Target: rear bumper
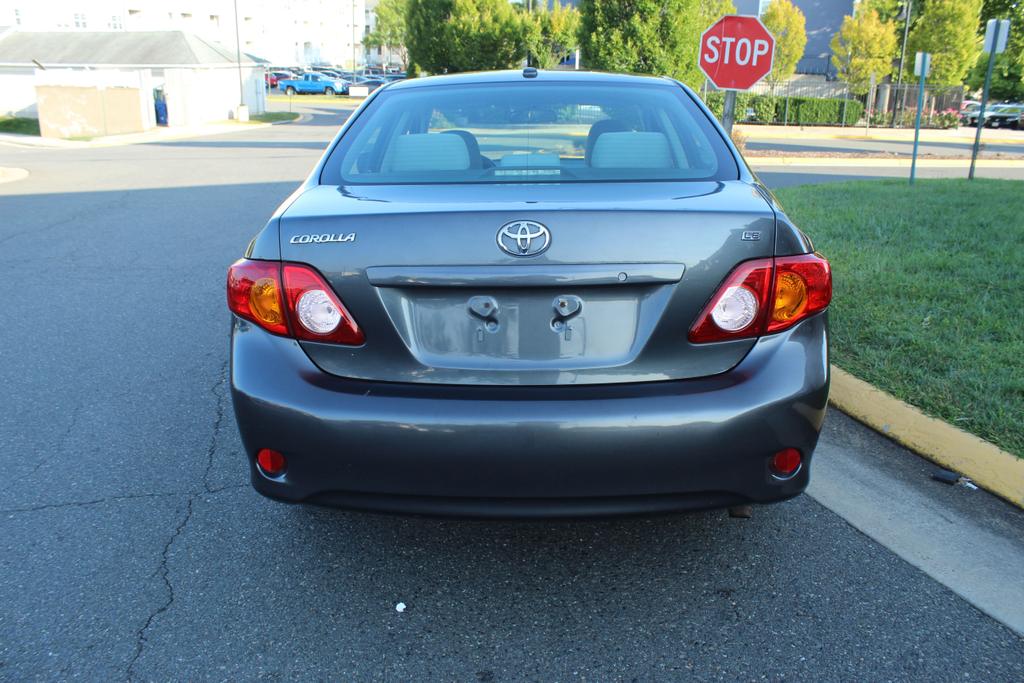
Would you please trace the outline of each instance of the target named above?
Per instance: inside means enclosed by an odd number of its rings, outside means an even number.
[[[373,383],[339,378],[320,371],[294,341],[274,336],[236,318],[232,336],[231,386],[235,413],[252,472],[252,484],[263,495],[291,502],[308,502],[387,511],[484,516],[569,516],[657,512],[779,501],[801,493],[808,484],[811,458],[826,409],[829,378],[826,315],[819,315],[779,334],[761,339],[741,363],[726,373],[703,379],[636,384],[547,387],[475,387]],[[780,481],[767,468],[770,455],[791,446],[803,453],[803,466],[793,477]],[[278,479],[268,479],[253,464],[259,448],[271,448],[286,454],[289,469]]]

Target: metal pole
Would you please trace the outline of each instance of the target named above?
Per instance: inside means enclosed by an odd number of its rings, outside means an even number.
[[[921,58],[918,100],[917,110],[915,120],[915,135],[913,149],[909,183],[913,185],[916,173],[916,163],[918,154],[919,138],[921,123],[922,111],[924,103],[925,84],[930,63],[930,54],[924,53]]]
[[[352,57],[353,63],[352,68],[354,80],[357,67],[356,46],[356,2],[353,0],[352,5]]]
[[[733,125],[735,117],[736,90],[727,90],[725,94],[722,121],[722,125],[731,138]]]
[[[240,38],[240,34],[238,14],[238,0],[234,0],[235,27],[236,29],[236,58],[238,70],[239,86],[239,104],[240,106],[244,105],[244,91],[242,71],[241,61]]]
[[[973,145],[971,162],[969,172],[969,179],[974,180],[976,161],[979,152],[980,142],[984,120],[985,111],[996,54],[996,47],[999,43],[1001,26],[1001,21],[996,21],[994,26],[992,48],[989,53],[989,57],[983,89],[982,98],[977,120],[975,141]]]
[[[899,91],[902,81],[906,51],[906,46],[908,38],[909,28],[912,12],[912,0],[908,0],[906,7],[906,14],[904,32],[902,44],[897,83],[897,91]],[[895,127],[897,109],[894,98],[893,114],[891,123],[891,127]],[[903,106],[905,107],[905,97]]]
[[[527,0],[527,6],[528,16],[532,22],[532,0]],[[526,55],[526,65],[527,67],[531,66],[531,55],[528,47],[527,46]]]
[[[876,90],[876,77],[874,72],[872,72],[870,77],[869,88],[866,104],[866,125],[865,130],[868,131],[870,127],[870,122],[875,104]]]

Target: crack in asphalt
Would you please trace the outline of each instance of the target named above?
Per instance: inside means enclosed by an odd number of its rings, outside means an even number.
[[[45,510],[75,507],[84,507],[113,502],[118,502],[127,500],[161,498],[189,495],[181,492],[163,492],[159,493],[126,494],[83,501],[71,501],[59,503],[51,503],[0,510],[1,515],[35,512]]]
[[[37,473],[40,468],[54,456],[62,452],[66,443],[72,432],[77,425],[79,413],[81,412],[82,405],[80,403],[75,405],[72,411],[71,418],[68,425],[58,438],[57,443],[47,456],[41,457],[32,469],[28,472],[15,479],[15,481],[19,481]]]
[[[150,577],[159,576],[165,588],[166,598],[150,612],[135,636],[135,650],[126,670],[127,681],[133,680],[137,663],[145,648],[149,632],[157,618],[171,608],[175,600],[175,589],[170,577],[169,556],[171,549],[190,521],[197,498],[249,487],[248,482],[213,487],[209,480],[213,468],[218,442],[223,429],[227,400],[226,384],[229,360],[225,360],[221,365],[216,380],[208,389],[215,399],[214,417],[210,439],[205,455],[205,463],[200,485],[192,490],[118,495],[82,501],[51,503],[0,510],[0,515],[10,515],[56,509],[93,506],[107,503],[148,499],[184,497],[185,513],[176,526],[161,552],[159,565]],[[58,443],[63,444],[77,424],[78,408],[63,433]],[[43,465],[40,461],[36,469]]]
[[[9,233],[0,237],[0,245],[15,239],[30,234],[35,235],[82,221],[97,214],[102,215],[108,213],[108,209],[116,208],[122,206],[125,199],[132,193],[129,189],[117,193],[117,197],[100,202],[96,205],[80,209],[68,217],[37,227],[31,227],[27,229]]]
[[[220,435],[225,412],[226,392],[222,389],[226,385],[229,360],[225,359],[221,366],[217,381],[209,388],[215,399],[215,417],[211,436],[206,455],[207,463],[202,478],[202,484],[205,491],[209,493],[215,492],[209,482],[209,476],[212,471],[217,443]]]
[[[179,523],[165,545],[161,554],[161,561],[153,576],[159,575],[165,586],[168,598],[149,614],[143,625],[136,633],[135,652],[127,667],[126,676],[129,682],[133,680],[135,667],[143,652],[148,639],[147,635],[156,618],[171,608],[175,599],[174,586],[170,579],[170,572],[168,561],[170,550],[177,538],[181,535],[191,519],[195,499],[204,493],[208,495],[226,490],[240,488],[247,484],[232,485],[216,488],[211,487],[208,480],[212,470],[217,443],[222,427],[225,411],[226,393],[222,389],[226,383],[229,360],[225,359],[220,368],[216,381],[208,388],[215,400],[215,415],[209,444],[206,454],[206,463],[201,480],[202,490],[192,491],[187,494],[185,516]]]
[[[167,599],[152,612],[150,613],[142,627],[136,633],[136,642],[134,654],[127,667],[126,676],[128,681],[133,681],[134,668],[144,649],[148,631],[156,618],[171,607],[175,599],[175,591],[169,576],[168,556],[171,548],[175,541],[181,534],[192,516],[195,494],[191,494],[186,500],[186,511],[184,517],[179,523],[168,541],[165,545],[161,554],[161,563],[153,575],[159,574],[165,586],[167,593]]]

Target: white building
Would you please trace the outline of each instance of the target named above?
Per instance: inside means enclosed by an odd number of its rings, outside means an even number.
[[[65,137],[94,136],[143,131],[155,126],[165,115],[168,126],[189,126],[224,120],[237,116],[240,102],[253,114],[265,112],[266,99],[263,67],[243,56],[240,65],[233,54],[219,45],[183,31],[125,32],[58,31],[48,32],[12,30],[0,34],[0,115],[39,117],[44,136]]]
[[[385,67],[404,67],[404,50],[392,50],[385,47],[365,47],[365,62],[366,66]],[[377,16],[376,9],[380,0],[365,0],[365,16],[364,37],[375,31],[377,24]]]
[[[335,64],[349,68],[364,63],[364,49],[361,43],[366,27],[365,0],[238,0],[238,33],[242,51],[280,66]],[[22,31],[185,31],[218,43],[233,51],[237,48],[234,0],[0,0],[0,26],[9,26]]]

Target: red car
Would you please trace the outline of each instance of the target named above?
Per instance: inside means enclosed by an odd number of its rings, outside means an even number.
[[[265,79],[266,87],[269,89],[277,87],[278,81],[278,77],[274,73],[267,72],[265,75]]]

